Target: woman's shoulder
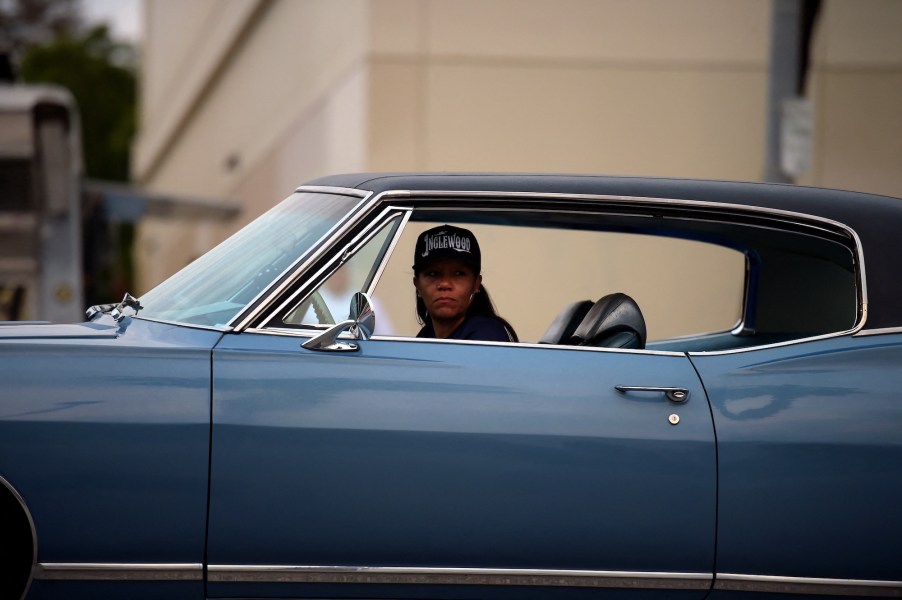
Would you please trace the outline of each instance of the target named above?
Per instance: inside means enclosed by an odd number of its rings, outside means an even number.
[[[452,337],[459,339],[487,341],[514,341],[504,322],[500,319],[492,316],[484,315],[475,315],[468,318],[455,333]]]

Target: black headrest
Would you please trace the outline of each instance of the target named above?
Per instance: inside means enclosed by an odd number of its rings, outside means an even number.
[[[545,333],[539,341],[542,344],[568,344],[577,327],[582,321],[594,303],[590,300],[582,300],[570,304],[564,307],[558,314]]]
[[[602,347],[644,349],[646,340],[646,327],[644,318],[636,302],[626,294],[614,293],[602,297],[593,305],[575,331],[571,343],[578,345]]]

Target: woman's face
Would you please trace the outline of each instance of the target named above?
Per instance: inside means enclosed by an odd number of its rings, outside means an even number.
[[[448,259],[433,262],[413,278],[418,295],[423,299],[430,317],[435,321],[462,321],[465,317],[473,295],[479,291],[482,278],[476,274],[473,268],[462,261]]]

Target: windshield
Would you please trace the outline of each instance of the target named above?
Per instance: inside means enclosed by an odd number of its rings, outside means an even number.
[[[140,317],[201,325],[224,326],[258,294],[302,257],[361,200],[357,197],[331,194],[306,192],[294,194],[252,222],[235,234],[141,297]]]

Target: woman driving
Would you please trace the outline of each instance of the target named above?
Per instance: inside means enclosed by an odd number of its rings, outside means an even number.
[[[424,325],[416,337],[425,338],[494,341],[519,341],[512,326],[497,314],[487,291],[482,285],[480,248],[474,234],[469,230],[449,225],[443,225],[425,231],[418,237],[415,248],[413,281],[416,291],[416,308],[419,322]]]

